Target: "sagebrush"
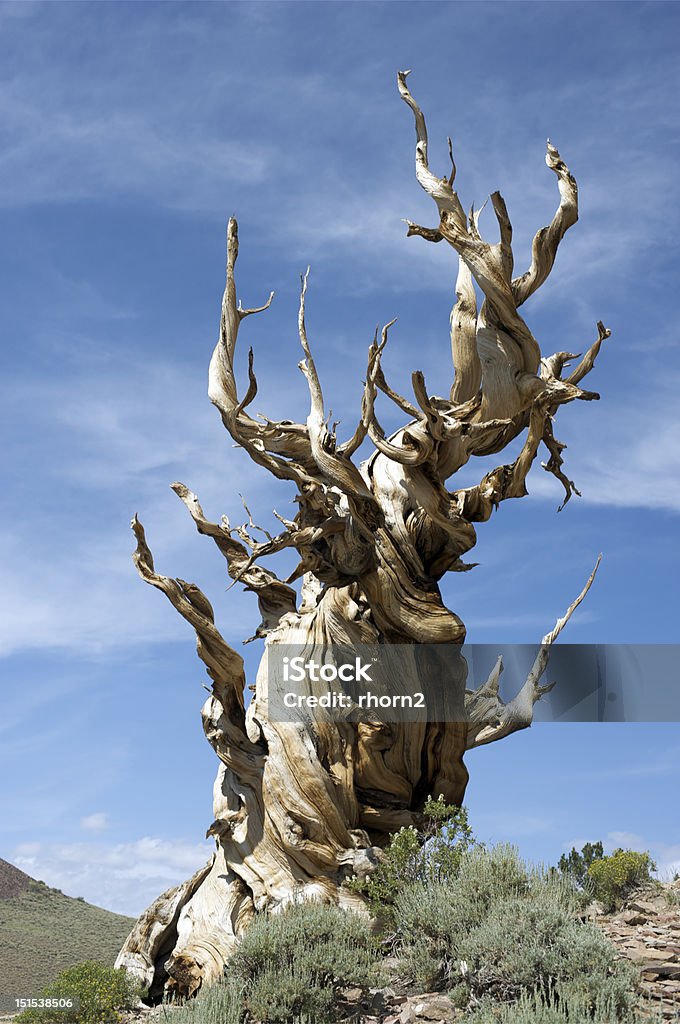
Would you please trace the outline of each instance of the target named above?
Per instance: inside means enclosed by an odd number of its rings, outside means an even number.
[[[406,888],[396,900],[396,914],[403,967],[415,983],[423,988],[456,989],[456,1000],[472,1005],[487,997],[502,1001],[513,1000],[538,988],[547,995],[559,983],[568,983],[592,1004],[604,994],[622,1020],[634,1003],[632,972],[615,960],[615,951],[597,928],[578,920],[578,896],[568,879],[524,864],[514,848],[499,846],[491,850],[475,849],[462,856],[457,876],[431,885],[419,883]]]
[[[249,927],[228,963],[224,982],[192,1004],[173,1012],[174,1024],[236,1024],[244,1018],[276,1024],[284,1024],[308,1018],[320,1023],[336,1020],[341,1013],[336,996],[340,988],[350,985],[366,988],[384,981],[379,968],[380,953],[377,939],[372,933],[369,920],[336,907],[314,903],[292,904],[280,914],[258,917]]]

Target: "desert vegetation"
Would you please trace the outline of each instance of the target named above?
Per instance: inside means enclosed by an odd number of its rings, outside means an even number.
[[[172,1024],[243,1024],[263,1021],[269,1024],[335,1024],[342,1021],[401,1021],[400,1010],[409,993],[441,993],[437,1020],[489,1024],[606,1024],[654,1021],[656,1015],[641,1003],[636,971],[585,913],[598,890],[598,872],[588,870],[599,863],[607,876],[612,864],[651,864],[649,856],[624,850],[607,857],[598,843],[586,874],[576,877],[573,857],[554,869],[525,863],[515,848],[501,845],[490,848],[476,842],[463,810],[430,799],[428,821],[421,831],[405,827],[393,835],[379,868],[368,880],[351,880],[346,884],[369,897],[373,919],[350,914],[330,905],[295,902],[278,915],[258,915],[226,965],[223,981],[184,1004],[164,1008]],[[649,873],[636,879],[653,886]]]
[[[346,889],[365,900],[363,913],[350,912],[332,904],[306,900],[292,901],[277,914],[258,913],[240,938],[218,982],[189,999],[175,991],[154,1009],[139,1002],[153,1003],[133,975],[106,962],[89,960],[66,968],[39,993],[46,998],[77,997],[78,1005],[71,1011],[28,1011],[20,1015],[16,1024],[138,1024],[151,1012],[153,1021],[174,1024],[414,1024],[421,1019],[472,1024],[647,1024],[660,1020],[639,983],[640,969],[608,937],[599,916],[606,911],[622,911],[612,922],[642,920],[638,912],[624,907],[644,908],[646,899],[658,895],[676,917],[679,888],[659,885],[653,878],[650,854],[620,849],[606,855],[600,841],[563,855],[555,868],[527,863],[513,846],[486,846],[475,838],[466,809],[430,797],[425,801],[422,827],[406,826],[393,833],[382,852],[379,865],[370,875],[346,879]],[[45,892],[82,911],[82,904],[23,876],[29,895],[46,899]],[[95,949],[100,937],[92,934],[88,944]]]

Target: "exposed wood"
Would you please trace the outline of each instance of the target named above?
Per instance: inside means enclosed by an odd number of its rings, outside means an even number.
[[[454,371],[443,396],[431,394],[421,371],[412,374],[413,397],[402,397],[387,382],[382,362],[393,320],[370,343],[357,427],[341,442],[329,418],[306,316],[309,271],[302,278],[298,326],[310,404],[305,423],[253,418],[248,411],[258,391],[252,349],[248,356],[248,384],[240,394],[234,371],[237,339],[244,318],[269,309],[273,295],[258,309],[243,309],[237,298],[238,229],[234,217],[228,223],[226,278],[218,339],[209,370],[209,394],[233,440],[274,477],[295,482],[298,511],[275,536],[257,527],[247,506],[245,524],[212,523],[187,485],[172,484],[200,533],[212,539],[225,560],[228,577],[257,595],[262,620],[255,633],[266,645],[256,680],[247,688],[243,660],[217,629],[212,604],[195,584],[158,574],[140,521],[132,520],[137,543],[134,559],[141,578],[163,592],[196,633],[198,653],[213,684],[202,712],[204,731],[220,762],[214,789],[214,819],[206,831],[217,847],[212,861],[185,884],[162,895],[139,920],[117,961],[136,972],[153,991],[187,996],[219,977],[231,950],[254,913],[279,909],[292,899],[322,899],[365,913],[362,901],[342,884],[348,876],[372,871],[391,830],[418,821],[428,794],[461,804],[468,779],[464,752],[530,726],[536,701],[551,687],[542,683],[551,647],[594,580],[594,571],[581,594],[542,642],[526,684],[512,701],[503,705],[498,696],[501,661],[480,690],[447,694],[447,720],[384,724],[364,720],[280,722],[269,711],[268,658],[277,645],[296,643],[310,652],[360,644],[401,645],[399,673],[421,682],[429,671],[415,656],[419,644],[462,644],[467,633],[461,618],[444,604],[438,582],[448,573],[471,569],[462,558],[476,543],[475,523],[487,522],[502,501],[526,495],[526,479],[542,446],[549,452],[544,467],[561,482],[567,499],[578,491],[563,469],[563,444],[555,438],[552,424],[561,405],[599,397],[581,387],[610,331],[598,323],[598,339],[568,376],[564,376],[573,354],[562,350],[546,356],[518,309],[551,273],[561,239],[577,218],[577,184],[556,149],[549,143],[546,163],[556,175],[561,201],[551,224],[535,234],[530,269],[513,279],[512,224],[501,194],[490,197],[500,241],[488,244],[480,234],[480,209],[466,214],[454,188],[455,166],[450,142],[451,173],[440,179],[430,170],[426,120],[406,84],[405,71],[398,76],[399,91],[416,120],[416,179],[435,202],[440,224],[430,229],[408,222],[408,234],[435,243],[445,241],[455,250],[458,269],[450,332]],[[518,457],[486,473],[476,486],[447,488],[446,482],[472,458],[500,452],[523,435]],[[287,581],[260,564],[270,554],[291,548],[300,561]],[[379,420],[378,403],[386,399],[404,415],[403,426],[388,437]],[[352,458],[368,439],[375,449],[360,466]],[[478,311],[475,285],[484,297]],[[301,580],[300,596],[290,583]]]

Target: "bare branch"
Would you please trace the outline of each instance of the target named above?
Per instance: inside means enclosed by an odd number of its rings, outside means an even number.
[[[245,678],[243,659],[225,641],[215,626],[212,606],[200,589],[194,584],[160,575],[155,571],[153,557],[145,537],[143,527],[136,515],[130,523],[138,544],[132,557],[138,572],[144,581],[162,591],[180,614],[195,629],[197,640],[197,651],[213,682],[213,692],[224,709],[223,729],[228,730],[230,743],[250,757],[263,751],[248,739],[245,729],[244,700]]]
[[[427,395],[422,375],[417,370],[413,377],[414,389],[419,400],[422,404],[422,412],[392,389],[385,379],[380,360],[388,339],[388,330],[396,322],[396,318],[383,327],[380,344],[377,343],[377,329],[374,340],[369,348],[367,374],[362,401],[362,418],[352,438],[337,450],[345,455],[352,454],[368,435],[379,452],[391,460],[403,465],[416,466],[429,459],[434,449],[434,434],[430,430],[430,423],[435,433],[439,430],[440,417]],[[401,436],[403,444],[395,444],[392,440],[388,440],[375,412],[375,402],[377,390],[381,390],[403,411],[415,421],[401,429],[393,437]]]
[[[245,499],[241,493],[240,496],[244,508],[248,517],[248,525],[252,530],[256,530],[264,534],[269,541],[272,541],[272,536],[265,528],[261,527],[254,522],[252,514]]]
[[[578,219],[578,190],[576,182],[557,150],[548,139],[546,157],[546,165],[557,174],[560,197],[560,204],[549,226],[541,228],[534,237],[532,248],[532,261],[530,267],[523,275],[511,283],[517,306],[522,305],[540,286],[547,278],[553,266],[559,245],[565,233]]]
[[[432,243],[438,243],[442,241],[444,237],[439,229],[428,228],[417,224],[407,219],[403,220],[407,225],[407,237],[415,236],[419,236]]]
[[[532,672],[535,672],[540,665],[547,665],[547,657],[545,657],[545,662],[543,662],[544,654],[542,653],[544,648],[549,648],[562,631],[575,611],[583,601],[593,583],[602,560],[602,554],[600,553],[597,558],[596,563],[586,583],[577,598],[571,603],[564,616],[558,619],[556,624],[550,632],[543,637],[542,642],[542,648],[538,656]],[[540,676],[544,670],[543,668],[536,678],[540,678]]]
[[[337,449],[335,435],[329,431],[325,415],[323,393],[307,336],[305,317],[305,301],[309,269],[301,278],[301,288],[298,321],[299,337],[306,358],[299,365],[308,383],[311,403],[310,413],[307,420],[307,426],[312,456],[323,478],[340,488],[348,497],[357,499],[365,506],[377,510],[377,503],[358,470],[341,449]],[[359,523],[363,517],[357,508],[357,516]]]
[[[566,445],[555,438],[551,420],[547,419],[545,425],[543,440],[550,454],[550,460],[546,463],[542,463],[542,467],[557,478],[563,485],[565,492],[565,499],[558,508],[558,512],[562,511],[574,493],[580,498],[581,494],[572,480],[567,477],[562,470],[563,461],[562,452],[566,449]]]
[[[306,331],[305,316],[305,300],[310,269],[309,266],[304,275],[301,275],[301,287],[298,320],[298,327],[300,340],[306,359],[299,365],[308,382],[312,407],[311,413],[318,425],[318,430],[325,426],[325,421],[323,395],[316,368],[309,345]]]
[[[600,321],[597,322],[598,332],[598,339],[588,350],[582,360],[567,379],[567,382],[571,384],[578,384],[592,369],[601,347],[602,343],[611,336],[611,331]]]
[[[531,408],[528,433],[523,447],[514,463],[498,467],[487,474],[477,486],[454,492],[452,496],[457,502],[461,515],[470,522],[487,521],[496,507],[504,500],[523,496],[527,494],[525,483],[528,473],[535,458],[544,433],[545,424],[549,411],[544,397],[536,400]]]
[[[243,309],[239,300],[237,311],[240,319],[243,319],[250,315],[262,312],[269,308],[274,298],[275,292],[271,290],[268,300],[262,306],[254,308]]]
[[[594,568],[578,597],[571,603],[564,616],[558,619],[554,628],[544,637],[526,681],[519,693],[506,705],[498,697],[498,681],[502,667],[502,658],[498,661],[489,679],[479,690],[466,693],[466,703],[471,725],[468,736],[468,749],[494,742],[514,732],[528,727],[532,724],[534,706],[541,696],[551,691],[556,683],[540,684],[548,664],[552,645],[587,594],[595,578],[602,556],[599,555]]]
[[[420,417],[419,411],[412,403],[392,389],[386,380],[379,357],[384,349],[387,338],[387,330],[392,324],[396,322],[396,318],[383,328],[381,345],[378,354],[373,375],[377,389],[383,393],[400,409],[407,415],[416,420]]]
[[[339,453],[346,457],[350,457],[361,445],[368,435],[368,424],[373,411],[376,394],[375,377],[380,365],[380,356],[386,345],[388,328],[396,321],[394,320],[383,328],[381,344],[377,343],[377,327],[373,341],[369,347],[366,376],[362,398],[362,413],[361,418],[354,433],[350,439],[338,448]]]
[[[415,397],[424,415],[420,415],[419,419],[425,421],[429,435],[436,440],[443,439],[444,424],[441,416],[428,395],[424,378],[422,371],[415,371],[412,375],[412,383]]]
[[[233,538],[227,527],[220,526],[207,520],[196,495],[183,484],[178,482],[172,485],[172,489],[182,501],[192,517],[199,533],[211,537],[226,560],[229,576],[233,579],[242,581],[248,589],[256,592],[262,619],[262,623],[255,635],[263,635],[278,624],[283,615],[296,611],[297,596],[294,590],[278,579],[271,571],[252,564],[251,555],[243,544]]]
[[[553,378],[560,379],[564,368],[568,367],[573,359],[579,358],[580,353],[572,353],[564,351],[560,351],[548,357],[543,358],[541,364],[541,375],[544,379]]]
[[[423,114],[406,85],[406,81],[409,71],[398,72],[397,78],[399,91],[401,96],[414,113],[416,132],[416,176],[423,189],[434,199],[441,215],[447,211],[464,230],[465,214],[453,186],[454,174],[449,178],[438,179],[429,169],[427,128]]]
[[[505,202],[499,191],[495,191],[491,196],[492,205],[499,225],[500,239],[500,252],[502,269],[507,281],[511,282],[513,266],[512,239],[512,228]]]
[[[249,385],[245,396],[238,404],[236,408],[236,419],[246,407],[251,404],[257,394],[258,388],[257,381],[253,370],[254,356],[252,347],[250,346],[248,356],[248,369]]]
[[[234,357],[239,326],[243,318],[269,308],[273,293],[265,305],[257,309],[243,309],[237,302],[234,270],[238,255],[238,230],[236,220],[232,217],[228,222],[226,283],[222,304],[219,339],[211,360],[209,374],[209,397],[219,410],[225,426],[236,442],[246,450],[251,458],[278,478],[294,480],[299,486],[308,479],[311,457],[309,441],[305,427],[297,424],[259,423],[243,412],[257,394],[257,384],[253,371],[252,354],[249,358],[249,387],[243,400],[239,402],[234,372]]]
[[[478,214],[471,213],[469,225],[457,194],[447,179],[438,179],[429,169],[427,155],[427,134],[424,117],[406,85],[404,73],[399,73],[398,84],[401,96],[413,111],[416,123],[416,176],[422,187],[436,202],[441,218],[439,231],[465,261],[491,305],[488,314],[514,339],[521,352],[523,371],[536,374],[540,361],[540,348],[523,319],[519,316],[510,278],[512,269],[511,226],[502,196],[497,192],[493,194],[492,201],[501,232],[501,241],[495,246],[482,240],[478,230]]]

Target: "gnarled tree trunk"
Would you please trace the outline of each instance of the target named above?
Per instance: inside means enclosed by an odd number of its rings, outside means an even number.
[[[247,393],[239,399],[234,373],[234,352],[241,321],[258,310],[242,309],[236,298],[237,224],[228,221],[227,271],[219,338],[210,366],[209,394],[231,436],[264,469],[296,484],[299,511],[278,536],[257,542],[249,528],[209,522],[194,494],[182,484],[172,485],[201,533],[215,541],[232,579],[257,593],[262,621],[256,633],[267,645],[462,644],[466,627],[443,603],[438,584],[445,573],[470,568],[460,559],[476,544],[475,523],[488,521],[499,502],[526,494],[525,479],[542,443],[550,455],[544,467],[563,483],[566,502],[576,488],[562,471],[562,445],[553,435],[553,418],[562,403],[599,397],[579,387],[609,332],[598,323],[598,339],[570,373],[564,373],[572,354],[562,351],[546,358],[518,310],[550,273],[560,240],[577,218],[577,185],[556,149],[549,144],[545,162],[556,175],[561,200],[552,222],[535,235],[530,269],[514,278],[510,220],[499,192],[491,197],[501,241],[491,245],[479,235],[479,211],[466,217],[454,187],[455,165],[448,179],[436,177],[429,169],[425,121],[400,72],[399,91],[416,118],[416,179],[436,203],[440,223],[433,230],[409,223],[408,233],[435,243],[446,240],[458,255],[459,268],[450,333],[455,374],[449,396],[431,396],[421,372],[413,373],[413,402],[393,392],[380,367],[391,323],[370,345],[360,419],[352,437],[341,443],[327,420],[323,394],[305,328],[306,274],[302,284],[298,330],[305,359],[299,365],[309,384],[310,410],[306,423],[252,419],[247,410],[257,391],[251,349]],[[212,681],[212,692],[202,711],[205,732],[220,761],[214,792],[214,858],[189,881],[159,897],[136,924],[116,962],[138,974],[157,996],[165,989],[186,996],[219,977],[238,936],[256,912],[280,908],[292,899],[316,898],[363,911],[361,900],[342,886],[347,876],[371,870],[390,831],[417,821],[430,793],[460,805],[466,789],[465,751],[531,725],[534,702],[549,688],[541,685],[551,645],[594,578],[543,641],[526,683],[513,701],[503,705],[498,696],[499,663],[481,689],[465,692],[465,714],[449,722],[279,722],[268,716],[265,656],[247,709],[243,660],[218,633],[209,601],[196,585],[157,574],[141,523],[135,518],[136,566],[143,579],[160,589],[196,631],[198,651]],[[486,474],[477,486],[448,490],[445,483],[472,457],[499,452],[522,433],[527,434],[517,459]],[[259,563],[264,556],[292,546],[300,555],[299,567],[285,583]],[[388,439],[374,409],[379,391],[399,407],[408,422]],[[351,458],[368,437],[375,452],[358,467]],[[478,312],[474,281],[485,298]],[[289,584],[301,578],[301,595]]]

